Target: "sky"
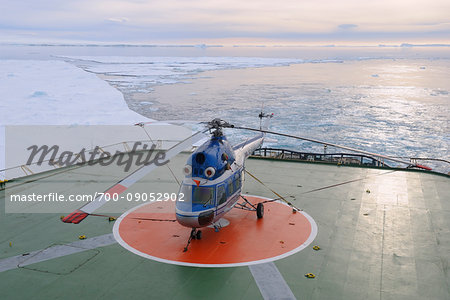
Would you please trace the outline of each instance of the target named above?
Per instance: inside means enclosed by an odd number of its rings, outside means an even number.
[[[0,0],[0,42],[23,43],[64,43],[68,42],[79,43],[179,44],[279,44],[283,45],[298,44],[335,44],[339,45],[421,43],[441,43],[450,44],[450,0],[277,0],[163,0],[19,0]]]

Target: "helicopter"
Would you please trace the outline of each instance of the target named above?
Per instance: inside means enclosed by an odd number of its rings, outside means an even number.
[[[219,220],[233,208],[254,211],[258,219],[264,218],[264,202],[270,202],[282,199],[292,208],[293,214],[300,210],[282,197],[254,204],[247,200],[245,196],[241,194],[245,167],[245,160],[257,149],[263,144],[266,134],[271,134],[309,141],[387,159],[406,164],[410,167],[415,167],[429,170],[428,167],[391,157],[309,138],[275,132],[268,129],[273,114],[266,114],[261,111],[259,115],[260,123],[259,129],[235,126],[223,120],[216,118],[209,122],[200,122],[206,125],[206,129],[197,132],[165,151],[165,158],[170,159],[185,149],[200,141],[204,138],[203,134],[209,131],[211,137],[194,151],[189,157],[183,171],[185,177],[180,186],[175,208],[176,221],[183,226],[192,229],[184,251],[188,250],[189,245],[193,239],[202,239],[202,228],[212,225],[217,232],[221,227]],[[106,197],[121,193],[159,166],[152,164],[145,164],[121,180],[95,199],[62,219],[63,222],[77,224],[90,215],[97,215],[92,213],[107,202]],[[224,127],[258,132],[258,134],[234,146],[229,143],[223,132]],[[136,125],[143,126],[154,122],[137,123]],[[176,125],[177,121],[165,121]]]
[[[234,126],[220,119],[215,119],[207,124],[211,134],[211,138],[197,149],[188,159],[183,171],[185,178],[182,183],[178,195],[183,195],[176,200],[176,220],[183,226],[192,228],[186,249],[192,239],[201,239],[201,233],[200,228],[212,225],[218,232],[221,226],[216,224],[224,215],[234,207],[247,210],[255,211],[258,219],[264,217],[264,206],[262,202],[255,205],[248,201],[241,193],[245,160],[258,148],[262,145],[266,134],[262,132],[255,136],[232,147],[223,133],[222,128],[233,128]],[[265,114],[261,112],[259,116],[260,120],[266,119],[264,124],[260,126],[260,130],[267,130],[272,114]],[[239,199],[243,199],[243,203],[238,203]]]
[[[186,251],[192,239],[201,239],[202,233],[200,228],[212,225],[218,232],[221,226],[215,223],[235,206],[241,209],[255,211],[258,219],[264,216],[264,203],[253,204],[246,199],[241,193],[245,160],[258,148],[262,145],[266,134],[262,132],[244,142],[231,146],[223,132],[223,128],[234,128],[231,124],[217,118],[205,124],[208,129],[198,132],[169,149],[164,157],[168,160],[203,137],[200,133],[210,132],[211,137],[191,154],[183,170],[185,177],[181,185],[176,202],[176,220],[183,226],[191,228],[191,233],[187,245],[183,251]],[[126,189],[156,168],[152,163],[140,168],[111,187],[102,195],[62,219],[63,222],[77,224],[90,215],[101,206],[106,203],[106,196],[123,193]],[[273,114],[266,114],[262,112],[258,115],[260,119],[260,130],[267,130]],[[146,123],[140,123],[135,125],[142,126]],[[243,203],[238,203],[239,199],[243,199]]]

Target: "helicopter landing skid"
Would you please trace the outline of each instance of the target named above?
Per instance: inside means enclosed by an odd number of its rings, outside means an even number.
[[[188,240],[187,244],[184,249],[183,252],[187,252],[189,246],[192,240],[192,239],[196,239],[200,240],[202,237],[202,231],[197,229],[198,228],[192,228],[189,239]]]

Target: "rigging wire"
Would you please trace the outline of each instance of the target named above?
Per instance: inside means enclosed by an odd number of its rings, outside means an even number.
[[[396,170],[391,170],[393,171],[388,171],[384,173],[378,174],[372,176],[368,176],[360,178],[347,181],[322,187],[311,190],[301,193],[302,194],[306,194],[323,190],[330,188],[336,187],[342,185],[355,182],[358,181],[364,180],[370,177],[379,176],[388,174],[398,171]]]
[[[303,211],[303,210],[298,208],[292,204],[292,203],[287,200],[282,196],[272,189],[265,184],[259,179],[254,175],[251,173],[246,169],[243,170],[258,182],[268,189],[277,196],[279,197],[279,200],[281,200],[285,202],[287,204],[293,208],[298,211]]]
[[[181,186],[181,185],[179,181],[175,175],[173,171],[170,167],[169,164],[166,164],[166,165],[173,177],[177,183],[180,188]],[[147,131],[144,126],[144,124],[140,125],[142,124],[135,124],[141,127],[144,131],[152,143],[155,144],[153,140]]]
[[[315,192],[335,187],[342,185],[359,181],[364,180],[370,177],[380,176],[385,175],[396,172],[398,170],[391,170],[393,171],[388,171],[383,173],[374,175],[372,176],[368,176],[351,180],[339,183],[326,186],[314,189],[304,192],[300,193],[301,195]],[[290,206],[294,208],[299,211],[303,211],[303,210],[296,207],[290,202],[288,201],[282,196],[269,187],[260,180],[246,169],[244,169],[244,171],[257,181],[268,189],[273,193],[279,197],[279,198],[274,199],[263,202],[263,203],[268,202],[272,202],[277,200],[281,200],[288,204]]]
[[[132,217],[131,219],[141,220],[158,221],[176,222],[178,220],[174,219],[162,219],[150,218]],[[110,221],[112,221],[111,219],[117,220],[116,219],[118,218],[114,216],[105,215],[101,214],[89,214],[89,216],[91,216],[104,217],[109,218]]]

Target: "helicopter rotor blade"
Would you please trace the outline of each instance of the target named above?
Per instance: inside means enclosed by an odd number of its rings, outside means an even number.
[[[359,153],[377,157],[405,164],[409,166],[412,166],[427,170],[430,168],[420,165],[414,164],[408,161],[403,160],[389,156],[370,152],[350,147],[342,145],[331,143],[310,138],[287,134],[266,130],[257,129],[253,128],[239,126],[235,126],[232,128],[238,129],[259,132],[292,138],[297,139],[308,141],[325,145],[343,149]]]
[[[160,121],[154,120],[156,121],[140,122],[133,125],[138,126],[144,127],[142,126],[164,125],[182,125],[189,124],[196,125],[204,123],[204,122],[189,120],[168,120]]]
[[[118,182],[92,201],[79,208],[61,220],[66,223],[71,223],[78,224],[89,215],[106,203],[108,202],[105,198],[105,194],[112,196],[114,194],[121,194],[139,180],[158,167],[159,166],[153,163],[144,165],[133,172]],[[178,143],[165,152],[165,159],[169,160],[190,146],[191,146],[205,137],[203,135],[207,130],[199,131]]]

